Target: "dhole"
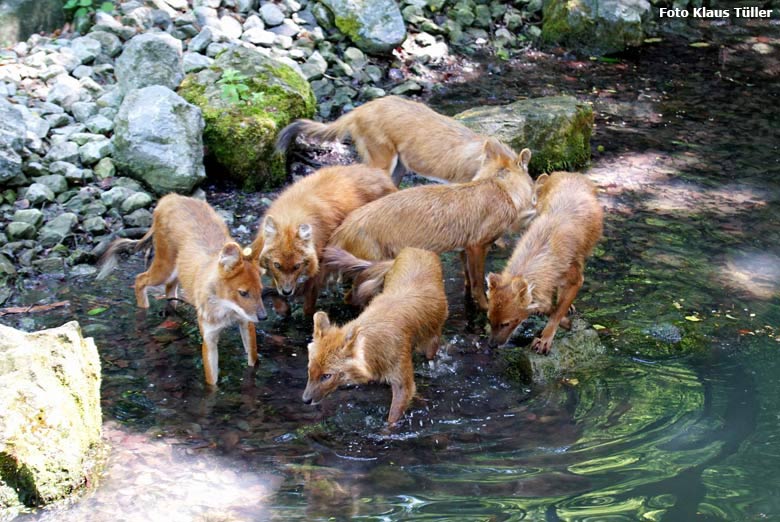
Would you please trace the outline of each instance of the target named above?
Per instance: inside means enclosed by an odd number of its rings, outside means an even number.
[[[281,296],[292,296],[301,280],[305,279],[304,288],[304,312],[308,315],[313,314],[320,286],[319,261],[322,251],[334,230],[351,211],[386,194],[397,191],[395,187],[382,171],[362,165],[325,167],[299,181],[288,188],[274,201],[267,211],[252,247],[253,252],[258,250],[260,265],[266,268],[280,296],[274,298],[274,306],[279,314],[289,313],[289,306]]]
[[[196,308],[200,332],[203,339],[202,354],[206,383],[215,386],[218,376],[218,340],[220,332],[229,325],[238,322],[248,364],[253,367],[257,360],[256,333],[254,323],[267,318],[263,304],[261,276],[256,257],[258,252],[242,252],[241,247],[232,239],[224,222],[206,202],[173,194],[162,197],[155,208],[152,227],[140,240],[116,239],[101,258],[98,279],[103,279],[116,265],[118,252],[125,250],[141,251],[153,241],[155,255],[151,265],[147,271],[138,275],[135,280],[135,291],[138,307],[149,308],[147,292],[149,286],[165,285],[166,297],[174,296],[180,284],[185,298]]]
[[[277,140],[277,150],[284,153],[299,134],[320,141],[342,140],[349,134],[363,162],[367,165],[381,169],[389,173],[397,187],[407,168],[423,176],[456,183],[471,181],[481,168],[483,147],[488,138],[478,135],[453,119],[437,113],[423,104],[395,96],[387,96],[367,103],[355,109],[329,124],[325,124],[306,119],[296,120],[281,131]],[[508,155],[515,156],[511,149],[504,147]]]
[[[368,204],[349,215],[333,234],[329,245],[346,250],[359,258],[371,260],[391,259],[407,246],[426,249],[438,253],[459,249],[465,249],[464,262],[467,288],[481,308],[488,309],[484,291],[484,262],[489,245],[512,227],[516,220],[532,215],[533,183],[526,170],[532,153],[526,148],[518,156],[508,157],[500,144],[494,140],[487,140],[484,146],[484,162],[481,168],[484,178],[462,184],[417,186],[394,193]]]
[[[488,274],[488,317],[491,327],[490,344],[494,346],[505,343],[516,327],[532,313],[540,312],[550,316],[540,338],[534,338],[532,346],[537,352],[546,354],[550,351],[558,325],[568,328],[570,323],[566,315],[584,281],[583,274],[585,261],[602,235],[603,211],[597,199],[595,185],[584,176],[576,173],[556,172],[549,175],[544,174],[536,180],[537,207],[538,215],[520,239],[502,274]],[[553,302],[553,294],[557,294],[555,306]]]
[[[339,386],[377,381],[388,383],[392,389],[392,401],[387,421],[391,426],[400,419],[416,390],[413,374],[412,353],[413,346],[430,360],[436,356],[442,328],[448,314],[439,258],[435,253],[413,248],[404,248],[395,260],[380,263],[375,276],[384,278],[384,288],[356,319],[340,327],[331,324],[326,313],[320,311],[315,314],[313,342],[309,344],[308,381],[302,398],[305,403],[316,404]],[[366,263],[366,269],[373,265]]]

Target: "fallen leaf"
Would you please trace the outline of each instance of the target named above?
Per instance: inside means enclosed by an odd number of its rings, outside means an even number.
[[[658,43],[664,41],[662,40],[664,39],[655,37],[653,38],[647,38],[643,40],[643,43],[647,43],[645,44],[652,43]]]
[[[737,332],[741,335],[754,335],[756,334],[752,331],[747,329],[741,329]]]
[[[92,316],[98,315],[108,310],[108,307],[97,307],[92,309],[87,312],[87,315]]]
[[[690,44],[689,43],[690,47],[699,48],[705,48],[710,46],[711,45],[707,42],[694,42]]]
[[[673,305],[678,310],[682,308],[682,306],[679,302],[675,301],[674,300]]]
[[[692,315],[688,315],[690,316],[685,316],[685,319],[692,322],[697,322],[701,321],[701,318],[697,317],[699,316]]]
[[[732,316],[733,315],[727,314],[726,313],[725,317],[732,320],[737,320],[737,318]]]
[[[598,324],[593,324],[592,326],[594,330],[598,331],[601,330],[605,329],[606,327],[602,325]]]
[[[566,379],[565,382],[570,385],[575,386],[579,384],[579,383],[578,379],[574,378],[570,378],[572,379]]]

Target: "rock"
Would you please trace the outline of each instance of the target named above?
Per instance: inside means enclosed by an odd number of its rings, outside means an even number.
[[[114,160],[121,169],[132,177],[142,180],[160,195],[173,191],[188,193],[206,177],[203,162],[203,140],[204,120],[199,108],[188,103],[180,96],[163,86],[152,86],[132,91],[125,97],[115,121],[114,138]],[[232,149],[236,144],[228,141],[223,145]]]
[[[570,332],[559,333],[556,337],[552,351],[547,355],[540,355],[530,350],[529,346],[500,348],[499,352],[505,374],[513,380],[528,384],[543,384],[556,381],[565,376],[579,371],[602,367],[607,363],[606,350],[595,331],[584,321],[580,319],[574,319]],[[538,329],[542,329],[547,319],[538,320]]]
[[[64,141],[53,145],[50,149],[45,158],[47,162],[63,161],[71,163],[77,162],[79,157],[77,144],[69,141]]]
[[[79,102],[84,94],[80,81],[68,75],[60,75],[50,90],[47,97],[47,102],[53,103],[59,105],[69,111],[74,103]]]
[[[76,174],[77,171],[80,172],[80,170],[77,166],[67,162],[61,161],[54,161],[49,166],[49,172],[52,174],[62,175],[66,179],[72,179],[80,176],[80,174]]]
[[[361,91],[361,98],[367,101],[374,100],[372,99],[380,98],[386,95],[386,90],[376,87],[364,87]]]
[[[406,36],[405,24],[397,3],[393,0],[323,0],[322,2],[333,13],[336,27],[349,38],[359,49],[372,54],[381,54],[388,53],[398,46],[402,44]]]
[[[74,102],[71,107],[71,112],[78,122],[83,122],[97,114],[99,109],[97,104],[93,102]]]
[[[213,59],[198,53],[190,52],[185,52],[183,56],[183,69],[186,74],[193,72],[197,72],[208,67],[213,63]]]
[[[321,79],[327,70],[328,66],[327,62],[318,51],[314,51],[305,63],[301,65],[301,69],[307,80],[312,81]]]
[[[79,154],[82,164],[86,166],[93,165],[103,158],[112,154],[114,148],[112,143],[109,139],[104,139],[87,143],[79,148]]]
[[[91,63],[100,53],[102,49],[101,42],[88,36],[83,37],[78,37],[72,40],[70,48],[83,64]]]
[[[65,192],[68,188],[67,180],[63,175],[53,174],[51,175],[43,176],[35,178],[34,181],[39,184],[42,184],[52,190],[55,195]]]
[[[247,41],[253,44],[268,47],[272,46],[275,40],[276,36],[275,34],[260,27],[256,27],[245,31],[241,37],[242,40]]]
[[[142,228],[147,228],[151,227],[153,219],[153,214],[148,209],[140,208],[127,215],[123,219],[124,223],[129,227]]]
[[[92,75],[94,71],[92,67],[84,65],[80,65],[71,73],[75,78],[80,79],[86,77],[88,77]]]
[[[0,440],[0,484],[12,484],[15,504],[35,507],[68,497],[96,479],[104,452],[101,439],[102,417],[100,402],[100,385],[101,373],[99,355],[91,338],[83,338],[78,322],[70,322],[58,328],[28,333],[0,324],[0,424],[3,428],[3,436]]]
[[[121,203],[120,207],[122,214],[128,214],[138,209],[149,206],[153,202],[153,198],[148,194],[144,192],[136,192],[128,197]]]
[[[315,111],[316,100],[307,81],[290,67],[253,49],[242,47],[234,47],[219,55],[211,68],[186,77],[180,89],[180,95],[201,108],[206,122],[204,141],[212,157],[218,165],[224,168],[224,173],[242,182],[248,187],[274,186],[279,184],[286,176],[283,160],[273,153],[273,148],[277,133],[294,119],[312,117]],[[222,85],[216,83],[222,78],[222,70],[237,70],[245,79],[242,83],[249,87],[241,103],[234,103],[222,97]]]
[[[416,82],[412,81],[407,81],[391,89],[390,93],[394,95],[404,95],[416,93],[421,92],[423,89],[421,85]]]
[[[86,232],[93,234],[101,234],[105,232],[108,228],[106,221],[102,217],[98,216],[91,216],[93,217],[86,218],[83,223],[83,227]]]
[[[131,188],[116,186],[104,192],[100,196],[102,203],[111,207],[120,207],[121,203],[137,191],[130,189]]]
[[[0,279],[4,276],[14,276],[17,272],[15,267],[13,263],[4,255],[0,254]],[[7,508],[9,503],[3,498],[2,493],[0,493],[0,504],[3,508]],[[2,294],[0,294],[0,304],[2,304],[8,296],[2,297]],[[4,486],[0,480],[0,490]]]
[[[22,160],[20,155],[23,151],[26,139],[27,129],[21,111],[13,105],[0,96],[0,185],[22,175]]]
[[[19,42],[23,42],[35,33],[44,32],[48,33],[62,27],[65,23],[65,18],[61,0],[4,0],[0,5],[0,47],[7,47]]]
[[[112,120],[100,114],[92,117],[85,121],[85,125],[90,132],[100,134],[107,134],[113,130],[114,124]]]
[[[182,52],[182,46],[180,41],[165,33],[145,33],[132,38],[116,61],[115,67],[117,80],[122,92],[126,94],[132,90],[154,85],[161,85],[173,90],[179,86],[183,77]]]
[[[63,213],[46,223],[38,232],[38,240],[43,248],[50,248],[61,242],[70,234],[73,227],[78,223],[78,219],[76,215],[72,213]]]
[[[243,26],[244,32],[254,28],[264,29],[265,25],[261,18],[254,13],[246,18],[245,22],[244,22]]]
[[[26,209],[18,210],[13,214],[12,221],[17,222],[27,223],[31,225],[36,229],[40,227],[43,221],[43,213],[37,209],[32,208],[30,209]]]
[[[10,241],[15,241],[34,238],[36,233],[36,227],[29,223],[23,222],[13,222],[7,224],[6,231],[6,235]]]
[[[25,193],[25,198],[33,205],[39,205],[46,202],[52,202],[55,198],[55,194],[50,188],[43,184],[39,183],[34,183],[30,185]]]
[[[220,24],[223,35],[229,39],[235,40],[239,39],[243,31],[242,25],[239,21],[232,17],[227,15],[220,18]]]
[[[578,2],[571,2],[567,0],[544,0],[543,11],[542,40],[547,43],[565,45],[582,53],[599,55],[623,51],[626,47],[641,45],[645,36],[645,26],[652,16],[651,5],[647,0],[585,0]]]
[[[533,151],[530,169],[533,173],[547,172],[555,170],[572,170],[586,166],[590,159],[590,139],[593,122],[593,112],[590,106],[570,96],[557,96],[522,100],[508,105],[476,107],[455,115],[455,119],[481,134],[498,138],[519,151],[526,146]]]
[[[120,54],[122,50],[122,43],[118,36],[106,31],[91,31],[88,36],[92,39],[98,41],[101,45],[102,52],[108,56],[113,58]]]
[[[290,19],[285,19],[282,24],[271,28],[270,31],[279,36],[294,37],[299,33],[301,29],[300,26]]]
[[[214,39],[214,30],[210,27],[207,26],[202,28],[200,32],[195,37],[191,39],[188,45],[188,50],[195,53],[202,53]]]
[[[100,180],[115,176],[115,167],[113,161],[109,158],[102,158],[93,168],[94,174]]]
[[[285,17],[283,12],[273,3],[270,2],[265,4],[261,7],[259,12],[262,19],[266,25],[271,27],[279,25],[283,23]]]
[[[236,4],[237,8],[240,13],[247,13],[254,9],[256,5],[256,0],[237,0]]]

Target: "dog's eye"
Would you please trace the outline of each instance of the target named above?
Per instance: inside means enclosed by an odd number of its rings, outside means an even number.
[[[244,298],[248,297],[249,296],[249,292],[245,290],[239,290],[238,292],[241,297]]]
[[[320,379],[321,382],[324,382],[332,378],[332,374],[323,374]]]
[[[500,327],[503,328],[509,327],[512,324],[510,323],[512,322],[508,321],[500,324]]]
[[[278,262],[274,262],[273,264],[276,269],[281,269],[281,264]]]
[[[297,270],[301,268],[301,263],[296,263],[298,264],[295,264],[293,268],[295,269],[293,270]]]

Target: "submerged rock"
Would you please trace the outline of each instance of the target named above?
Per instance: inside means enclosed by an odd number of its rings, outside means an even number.
[[[594,119],[592,107],[571,96],[557,96],[521,100],[508,105],[476,107],[457,114],[454,118],[480,134],[497,138],[512,146],[517,152],[526,147],[531,149],[533,153],[530,168],[532,173],[548,172],[555,170],[572,170],[586,166],[590,159],[590,138]]]
[[[314,115],[316,106],[314,95],[307,81],[291,67],[250,48],[233,47],[219,55],[211,67],[186,77],[179,91],[185,99],[201,108],[205,121],[204,141],[212,158],[229,176],[242,182],[247,188],[271,187],[280,184],[286,176],[283,159],[274,154],[273,147],[278,131],[296,118],[309,118]],[[231,90],[234,86],[236,97],[230,98]]]
[[[542,38],[547,43],[562,44],[582,52],[599,55],[623,51],[626,47],[641,45],[645,35],[644,27],[651,17],[651,4],[646,0],[586,0],[579,2],[572,2],[568,0],[544,0]]]
[[[397,3],[393,0],[323,0],[323,4],[327,6],[333,14],[336,27],[350,38],[358,48],[366,52],[376,54],[388,53],[398,46],[402,44],[406,37],[406,31],[403,17]]]
[[[504,348],[500,349],[506,375],[513,380],[524,383],[542,384],[554,381],[574,372],[603,366],[606,362],[606,350],[599,338],[598,333],[583,320],[575,318],[572,322],[572,329],[568,332],[560,328],[551,351],[548,355],[540,355],[532,351],[528,346]],[[539,326],[543,326],[546,321],[539,321]]]
[[[118,167],[132,177],[143,181],[159,194],[174,192],[188,193],[205,178],[202,136],[204,125],[201,111],[164,86],[151,86],[133,91],[124,98],[115,122],[114,147],[114,159]]]
[[[100,363],[97,350],[91,338],[83,338],[78,323],[70,322],[58,328],[31,333],[26,333],[0,324],[0,425],[4,429],[0,441],[0,508],[13,509],[20,506],[38,506],[62,499],[81,489],[96,473],[96,463],[102,452],[101,432],[102,420],[100,401]]]

